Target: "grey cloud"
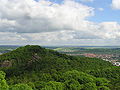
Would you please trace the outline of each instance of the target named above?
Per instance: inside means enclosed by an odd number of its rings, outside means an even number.
[[[86,32],[76,32],[78,33],[74,33],[74,39],[101,39],[103,38],[98,35],[93,35],[96,33]]]

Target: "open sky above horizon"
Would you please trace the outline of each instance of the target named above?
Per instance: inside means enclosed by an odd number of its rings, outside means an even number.
[[[91,46],[111,46],[116,45],[116,46],[120,45],[120,0],[0,0],[0,45],[18,45],[35,44],[48,46],[55,45],[73,45],[84,46],[82,45]]]

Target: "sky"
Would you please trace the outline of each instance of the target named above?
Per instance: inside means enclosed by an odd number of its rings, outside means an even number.
[[[120,18],[119,20],[120,14],[120,0],[0,0],[0,45],[22,45],[33,44],[37,45],[54,46],[58,45],[59,46],[63,45],[82,46],[119,46],[120,44]]]

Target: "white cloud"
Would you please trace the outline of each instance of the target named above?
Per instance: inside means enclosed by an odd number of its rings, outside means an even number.
[[[80,0],[83,2],[93,2],[95,0]]]
[[[119,24],[116,22],[102,22],[104,23],[100,23],[100,30],[102,30],[103,38],[106,39],[115,39],[120,38],[120,24]]]
[[[99,11],[104,11],[104,8],[98,8]]]
[[[115,9],[120,9],[120,0],[112,0],[112,8]]]
[[[71,0],[66,0],[62,3],[64,4],[58,4],[43,0],[41,0],[38,2],[37,2],[33,0],[0,0],[0,13],[1,21],[6,20],[6,24],[10,24],[9,27],[7,27],[3,25],[0,29],[2,32],[3,28],[7,28],[3,30],[14,32],[22,32],[20,33],[29,32],[33,33],[40,32],[47,32],[63,30],[75,30],[77,26],[78,28],[79,26],[79,24],[84,21],[87,17],[89,17],[93,15],[93,8],[81,4]],[[12,25],[9,23],[14,22],[14,27],[13,29],[13,25]],[[9,30],[9,29],[11,25],[12,30]],[[0,23],[3,24],[3,22]]]

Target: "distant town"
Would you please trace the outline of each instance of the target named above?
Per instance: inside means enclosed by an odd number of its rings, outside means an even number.
[[[99,58],[104,60],[107,61],[111,62],[112,64],[116,66],[120,66],[120,63],[118,59],[120,56],[120,55],[108,54],[97,54],[89,53],[86,53],[82,54],[69,54],[67,55],[78,56],[83,56],[93,58]]]

